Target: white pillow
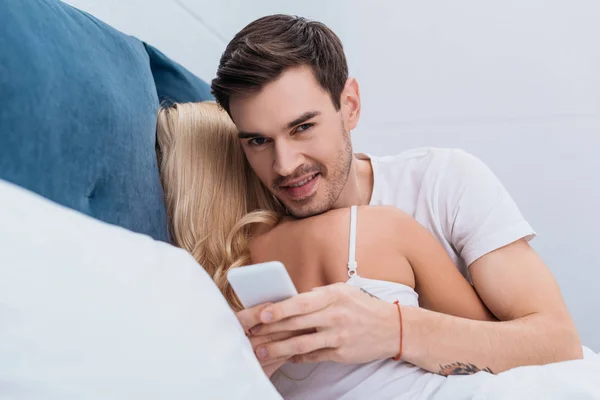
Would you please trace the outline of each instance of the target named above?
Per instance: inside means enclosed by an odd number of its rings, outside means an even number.
[[[55,204],[13,185],[0,180],[0,398],[7,399],[230,399],[277,399],[281,398],[263,373],[240,326],[218,290],[204,270],[184,251],[122,228],[106,224]]]

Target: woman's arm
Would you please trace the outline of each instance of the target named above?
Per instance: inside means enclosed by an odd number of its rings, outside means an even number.
[[[434,311],[455,316],[477,320],[497,320],[481,300],[472,285],[464,278],[439,241],[425,228],[409,215],[397,210],[390,210],[392,220],[399,233],[397,237],[403,253],[412,267],[415,277],[415,289],[419,295],[419,302],[421,307]]]
[[[442,313],[475,320],[496,320],[481,300],[472,286],[462,275],[440,242],[411,216],[395,207],[383,206],[360,206],[357,213],[357,248],[358,274],[367,278],[391,281],[413,286],[419,295],[419,304],[423,308]],[[347,264],[349,232],[349,209],[332,210],[313,222],[315,231],[320,233],[318,242],[326,270],[341,273],[345,276],[347,271],[341,267]],[[332,278],[331,283],[341,280]]]
[[[496,320],[483,303],[474,289],[462,275],[441,244],[430,232],[416,221],[413,217],[394,207],[382,206],[360,206],[357,213],[357,248],[358,274],[363,277],[397,282],[413,286],[419,295],[420,306],[430,310],[465,318],[477,320]],[[349,221],[350,209],[338,209],[329,212],[310,221],[311,234],[304,236],[312,239],[310,246],[314,250],[316,245],[320,251],[314,254],[319,256],[326,272],[331,278],[329,283],[340,282],[347,278],[345,266],[348,260]]]

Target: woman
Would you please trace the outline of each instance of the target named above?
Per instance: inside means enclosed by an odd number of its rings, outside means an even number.
[[[246,161],[234,125],[227,114],[213,102],[180,104],[160,110],[158,118],[158,150],[161,174],[174,243],[191,253],[212,277],[234,311],[242,308],[226,279],[227,270],[252,263],[274,260],[283,261],[299,293],[321,286],[343,282],[356,286],[386,301],[397,301],[404,306],[417,306],[470,319],[494,320],[469,283],[465,280],[439,242],[410,216],[392,207],[368,206],[333,210],[319,216],[298,220],[288,217],[277,199],[263,186]],[[336,398],[347,397],[395,398],[403,394],[412,399],[416,393],[422,396],[438,387],[445,378],[401,361],[382,360],[366,364],[354,365],[327,363],[298,365],[287,363],[270,377],[284,398]]]

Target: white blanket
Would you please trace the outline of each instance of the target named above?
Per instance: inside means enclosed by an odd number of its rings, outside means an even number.
[[[110,225],[57,205],[29,192],[0,180],[0,400],[142,399],[147,400],[180,399],[281,399],[264,374],[237,319],[208,275],[187,252],[115,226]]]
[[[600,356],[588,352],[585,359],[540,366],[519,367],[496,375],[481,373],[471,376],[463,376],[449,377],[447,383],[435,394],[434,399],[479,400],[495,400],[514,399],[532,400],[536,399],[545,400],[569,400],[600,399]]]

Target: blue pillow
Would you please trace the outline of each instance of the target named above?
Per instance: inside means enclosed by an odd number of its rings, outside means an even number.
[[[0,91],[3,103],[0,109],[0,178],[29,189],[51,200],[99,219],[165,241],[169,240],[163,194],[159,178],[155,149],[156,135],[156,115],[159,103],[158,87],[173,101],[192,99],[200,100],[206,95],[201,81],[174,63],[171,67],[167,58],[135,38],[125,35],[90,15],[56,0],[2,0],[0,4]],[[155,85],[153,72],[158,73],[159,83]]]
[[[161,102],[194,102],[210,100],[215,100],[210,91],[210,86],[205,82],[201,80],[180,65],[174,62],[160,51],[152,46],[144,43],[145,47],[150,59],[150,66],[154,79],[160,103]]]

